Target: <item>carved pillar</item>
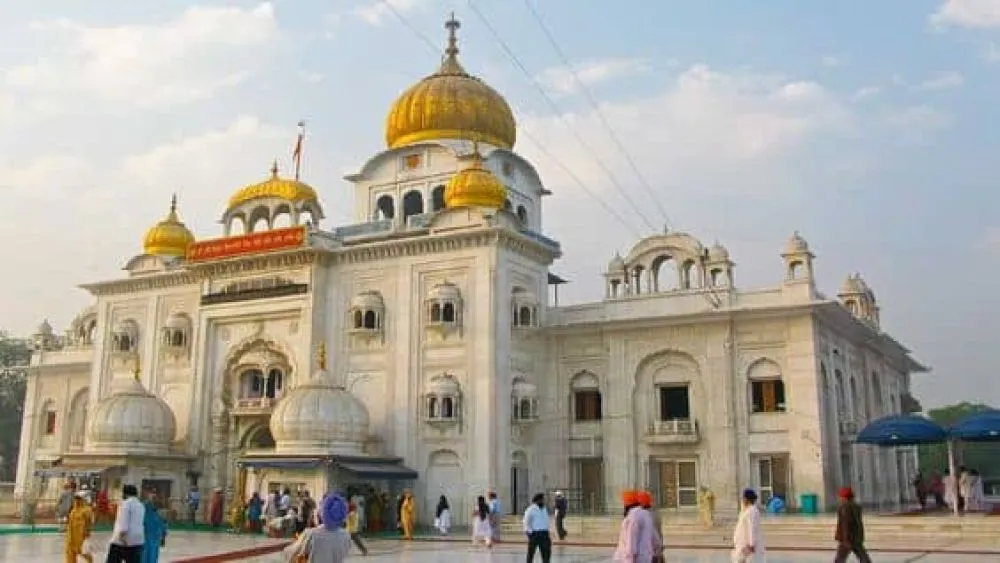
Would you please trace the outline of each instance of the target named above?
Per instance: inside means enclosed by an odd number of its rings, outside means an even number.
[[[213,487],[220,487],[225,489],[226,485],[228,462],[227,442],[228,426],[228,418],[225,413],[214,413],[211,420],[212,436],[208,453],[209,454],[210,474],[209,481]]]

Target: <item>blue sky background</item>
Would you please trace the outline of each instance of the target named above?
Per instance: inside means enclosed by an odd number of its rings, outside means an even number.
[[[574,303],[602,296],[601,270],[615,251],[626,252],[637,236],[651,231],[575,137],[584,137],[656,227],[665,221],[521,0],[473,1],[531,74],[518,70],[466,1],[389,0],[432,47],[377,1],[204,2],[45,1],[7,6],[0,27],[7,47],[0,54],[0,233],[8,242],[0,252],[8,273],[0,281],[0,326],[25,335],[44,317],[63,327],[90,299],[73,285],[113,275],[140,248],[142,232],[164,214],[172,191],[180,193],[182,218],[201,237],[220,234],[216,221],[230,192],[263,177],[275,155],[286,162],[299,118],[309,121],[304,177],[320,190],[330,225],[353,222],[353,196],[341,178],[383,147],[384,113],[399,92],[436,68],[445,36],[443,21],[453,9],[461,21],[462,63],[508,97],[523,128],[517,149],[535,163],[553,194],[544,207],[547,234],[562,241],[566,255],[553,269],[573,280],[562,295]],[[598,2],[543,0],[533,2],[661,202],[673,227],[728,246],[737,262],[736,283],[745,288],[778,283],[782,270],[778,254],[791,232],[799,229],[815,250],[821,289],[833,295],[847,272],[860,271],[879,296],[884,327],[935,369],[914,385],[926,405],[966,399],[1000,402],[995,356],[1000,260],[996,154],[1000,81],[1000,0],[901,0],[812,3],[784,0],[751,3],[730,1]],[[625,220],[617,221],[536,146],[540,143]],[[559,107],[556,115],[535,86],[543,87]]]

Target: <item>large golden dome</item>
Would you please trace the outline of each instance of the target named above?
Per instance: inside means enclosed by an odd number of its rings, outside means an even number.
[[[489,170],[483,166],[481,158],[477,151],[473,156],[473,160],[470,166],[460,171],[451,178],[445,187],[444,198],[446,208],[475,207],[484,207],[496,209],[503,209],[506,198],[506,189],[503,183]]]
[[[453,17],[445,24],[449,31],[449,44],[439,70],[404,91],[391,107],[386,122],[386,142],[390,149],[429,140],[452,139],[477,141],[508,149],[512,148],[516,139],[516,124],[511,108],[500,94],[481,80],[468,74],[457,60],[458,51],[456,33],[459,24]]]
[[[151,255],[181,257],[185,256],[188,248],[195,240],[194,236],[179,219],[176,210],[177,199],[175,195],[171,202],[170,210],[166,218],[159,222],[146,232],[143,245],[144,253]]]
[[[305,183],[292,179],[279,178],[276,161],[272,166],[270,178],[262,182],[249,185],[236,192],[229,200],[228,205],[230,209],[255,199],[274,198],[294,202],[317,201],[318,197],[314,189]]]

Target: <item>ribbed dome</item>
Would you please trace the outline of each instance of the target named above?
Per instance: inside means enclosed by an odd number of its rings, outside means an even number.
[[[139,380],[137,375],[128,385],[98,403],[91,413],[88,431],[89,443],[88,449],[97,452],[141,454],[167,454],[176,433],[176,421],[173,411],[164,401],[147,391]]]
[[[489,170],[484,167],[481,158],[478,153],[474,153],[471,165],[455,174],[446,185],[444,199],[447,208],[473,207],[484,207],[496,209],[502,209],[506,200],[506,189],[503,183]]]
[[[143,250],[145,254],[160,256],[182,257],[186,255],[188,247],[195,241],[195,237],[180,220],[176,211],[177,200],[175,195],[171,202],[170,210],[166,218],[159,222],[146,232],[143,245]]]
[[[275,406],[270,419],[270,429],[276,443],[276,451],[287,452],[361,453],[369,430],[369,414],[365,405],[341,385],[336,384],[325,369],[325,359],[310,381],[293,389]],[[325,357],[325,351],[320,356]]]
[[[451,139],[477,141],[508,149],[512,148],[516,140],[516,124],[511,108],[499,93],[479,79],[468,74],[457,60],[458,49],[455,33],[460,24],[453,18],[445,24],[449,31],[449,43],[444,60],[437,72],[425,78],[402,93],[390,108],[386,125],[386,142],[390,149],[429,140]]]
[[[249,185],[239,190],[229,199],[228,206],[231,209],[251,200],[272,198],[292,202],[319,201],[316,192],[311,186],[293,179],[287,179],[279,177],[277,163],[272,164],[271,177],[263,182]]]

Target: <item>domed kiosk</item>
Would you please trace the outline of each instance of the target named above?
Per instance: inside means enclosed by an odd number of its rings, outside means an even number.
[[[269,481],[298,482],[308,490],[320,493],[336,489],[342,490],[351,485],[382,483],[382,488],[394,488],[394,484],[415,480],[418,473],[402,465],[402,458],[373,456],[368,445],[373,442],[369,432],[369,415],[366,405],[348,390],[344,383],[327,371],[326,347],[321,343],[317,355],[317,368],[309,380],[296,386],[282,398],[271,413],[269,427],[275,442],[273,450],[249,451],[239,462],[240,470],[254,474],[267,470]],[[248,484],[247,491],[256,490],[253,479],[243,479]]]

